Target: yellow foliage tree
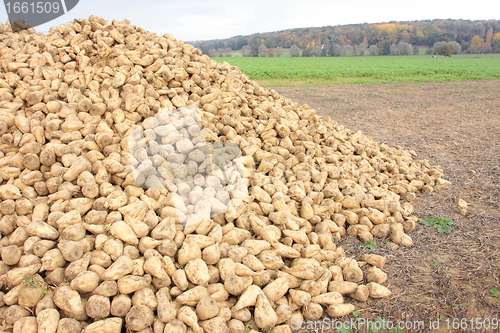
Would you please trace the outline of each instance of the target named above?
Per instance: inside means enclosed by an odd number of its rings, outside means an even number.
[[[482,39],[478,36],[474,36],[471,40],[471,44],[474,48],[474,52],[477,53],[481,45]]]
[[[489,45],[491,45],[492,41],[493,33],[493,28],[492,28],[488,30],[486,38],[486,43]]]
[[[500,49],[500,32],[498,33],[496,33],[493,37],[492,41],[493,45],[495,48]]]

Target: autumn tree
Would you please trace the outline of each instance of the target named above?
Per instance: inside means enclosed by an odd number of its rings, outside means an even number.
[[[274,57],[275,53],[274,55],[274,52],[272,48],[269,48],[267,51],[267,56],[270,57]]]
[[[482,39],[478,36],[474,36],[471,40],[471,42],[470,42],[474,49],[475,54],[476,53],[478,52],[481,45]]]
[[[248,45],[244,46],[241,50],[242,50],[242,56],[245,57],[250,57],[251,55],[251,51],[252,53],[251,47]]]
[[[455,41],[450,41],[452,42],[448,42],[448,46],[449,45],[452,47],[455,54],[460,54],[462,51],[462,46],[458,43]]]
[[[300,50],[298,46],[296,45],[292,45],[290,48],[290,52],[289,50],[290,56],[295,57],[299,57],[300,55]]]
[[[365,52],[368,47],[367,43],[363,42],[364,43],[359,44],[358,49],[360,57],[361,56],[363,56]],[[366,37],[365,38],[366,40]]]
[[[411,55],[413,51],[411,45],[405,42],[401,41],[399,43],[398,41],[397,48],[398,50],[400,55]]]
[[[440,50],[439,54],[445,56],[451,56],[453,54],[454,50],[452,46],[448,44],[445,44]]]
[[[320,57],[321,55],[321,47],[319,46],[315,46],[311,51],[310,56],[313,57]]]
[[[433,54],[440,54],[441,49],[446,45],[447,45],[447,42],[443,41],[439,41],[441,42],[435,42],[432,48]]]
[[[486,44],[491,45],[492,43],[493,32],[493,28],[490,28],[487,33],[486,38]]]
[[[371,45],[369,48],[369,52],[371,56],[378,55],[378,47],[375,45]]]
[[[485,42],[481,43],[480,50],[481,53],[491,53],[493,49],[491,45],[492,44],[486,44],[488,43]]]
[[[276,47],[274,50],[274,54],[278,57],[279,57],[283,54],[284,50],[283,47],[279,46],[280,47]]]
[[[251,47],[251,56],[254,57],[258,57],[259,55],[259,48],[257,44],[253,44]]]
[[[328,55],[329,57],[333,57],[334,55],[334,44],[330,44],[330,47],[328,51]]]
[[[495,49],[495,50],[499,51],[500,49],[500,32],[494,35],[492,40],[493,46]]]
[[[333,56],[337,57],[342,55],[343,51],[343,48],[338,44],[333,44],[332,49],[333,47]]]
[[[268,49],[267,48],[265,45],[260,45],[258,49],[258,53],[259,57],[265,57],[267,54]]]
[[[376,46],[378,47],[380,56],[381,55],[390,55],[391,53],[391,41],[387,39],[385,39],[378,43],[377,44]]]
[[[399,52],[399,48],[398,50],[397,44],[393,43],[390,46],[390,54],[393,55],[398,55],[400,54]]]
[[[462,46],[462,52],[465,53],[472,53],[470,46],[470,43],[466,42],[463,42],[461,46]]]

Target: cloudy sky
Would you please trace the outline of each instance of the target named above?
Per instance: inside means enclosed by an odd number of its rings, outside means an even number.
[[[78,18],[87,18],[91,15],[97,15],[106,19],[128,19],[135,25],[160,34],[168,33],[179,39],[190,41],[225,38],[237,35],[246,35],[258,32],[266,32],[299,27],[313,27],[331,25],[359,23],[373,23],[395,21],[435,19],[500,19],[500,0],[487,0],[476,2],[457,0],[348,0],[341,1],[333,0],[328,1],[314,0],[253,0],[249,1],[221,0],[210,1],[204,0],[177,1],[167,0],[145,0],[141,1],[123,0],[80,0],[76,7],[66,14],[48,23],[34,28],[40,32],[47,32],[51,27]],[[0,22],[7,22],[7,14],[5,7],[0,10]],[[12,2],[21,0],[7,0]]]

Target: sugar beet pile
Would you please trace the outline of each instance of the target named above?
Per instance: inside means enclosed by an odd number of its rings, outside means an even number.
[[[121,332],[124,327],[131,332],[233,332],[256,331],[291,332],[290,324],[326,316],[341,317],[356,309],[350,302],[390,296],[383,268],[386,258],[373,254],[364,254],[359,262],[347,256],[335,242],[345,236],[357,237],[363,241],[388,237],[395,243],[411,247],[413,241],[407,234],[416,227],[411,202],[418,191],[431,192],[435,186],[447,184],[439,167],[432,167],[425,161],[413,161],[412,152],[382,145],[348,129],[252,81],[237,68],[211,60],[199,50],[168,35],[159,36],[132,25],[127,21],[107,21],[94,16],[52,28],[47,36],[30,30],[12,34],[7,25],[0,27],[0,152],[0,247],[0,314],[5,328],[18,332]],[[238,191],[214,172],[214,150],[220,150],[222,158],[234,158],[241,151],[236,168],[248,179],[248,192]],[[197,115],[172,119],[178,109]],[[244,194],[238,204],[226,206],[236,193]],[[171,183],[161,187],[161,172],[167,173]],[[197,120],[203,129],[193,126]]]

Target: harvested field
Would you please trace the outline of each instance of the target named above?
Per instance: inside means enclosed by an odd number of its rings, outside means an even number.
[[[359,130],[381,143],[413,149],[417,154],[417,159],[429,159],[430,164],[442,165],[446,179],[453,181],[453,186],[428,194],[418,194],[414,204],[416,215],[422,218],[439,216],[454,219],[451,233],[441,235],[435,229],[419,225],[411,235],[415,245],[410,248],[389,249],[384,241],[376,240],[378,249],[361,248],[359,240],[344,238],[341,245],[356,258],[367,251],[388,256],[386,265],[393,297],[379,301],[373,300],[363,305],[359,303],[361,317],[374,318],[378,316],[387,321],[424,320],[428,332],[428,323],[441,319],[439,331],[446,332],[449,318],[450,331],[472,331],[470,319],[490,317],[499,318],[500,300],[492,296],[491,288],[500,289],[499,273],[500,197],[500,113],[500,81],[471,81],[443,83],[417,83],[275,88],[279,93],[299,103],[306,103],[321,115],[327,115],[354,131]],[[468,202],[469,216],[461,216],[455,203],[458,197]],[[453,330],[452,323],[455,318],[468,318],[468,329]]]

